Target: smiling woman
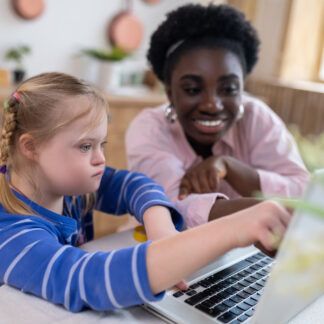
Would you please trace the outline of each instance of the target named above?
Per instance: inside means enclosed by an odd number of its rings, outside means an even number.
[[[240,11],[226,5],[217,6],[212,4],[206,7],[199,5],[186,5],[168,14],[166,19],[157,29],[152,36],[147,57],[155,73],[164,84],[170,104],[151,109],[146,109],[135,118],[128,131],[126,138],[127,157],[130,169],[145,173],[154,179],[164,187],[168,196],[184,215],[187,227],[192,227],[257,203],[256,199],[252,197],[254,192],[260,191],[264,194],[279,194],[285,196],[301,196],[308,177],[308,173],[299,155],[295,142],[278,116],[262,102],[244,93],[244,79],[252,70],[257,60],[259,40],[255,30]]]

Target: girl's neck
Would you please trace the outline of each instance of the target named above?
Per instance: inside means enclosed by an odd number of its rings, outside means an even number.
[[[30,200],[45,208],[50,210],[58,214],[62,214],[63,208],[63,196],[58,196],[48,193],[45,188],[40,188],[36,182],[35,185],[39,190],[35,190],[35,187],[24,177],[14,172],[10,172],[9,183],[13,189]],[[41,191],[41,197],[39,194]]]

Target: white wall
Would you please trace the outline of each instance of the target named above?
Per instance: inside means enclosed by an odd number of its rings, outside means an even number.
[[[32,50],[32,54],[25,58],[25,66],[29,76],[48,71],[59,71],[79,75],[80,61],[73,57],[81,48],[88,47],[102,48],[109,46],[105,37],[106,27],[111,18],[123,8],[124,1],[119,0],[44,0],[46,8],[42,15],[36,19],[30,21],[21,19],[13,12],[9,0],[0,0],[0,68],[7,68],[12,67],[4,60],[5,50],[18,44],[28,44]],[[133,55],[144,59],[149,40],[149,36],[152,32],[163,19],[165,13],[181,5],[191,2],[208,2],[203,0],[198,1],[176,0],[163,0],[158,4],[150,5],[141,0],[134,0],[134,12],[141,20],[144,26],[145,36],[141,46]]]
[[[269,78],[274,77],[278,74],[280,63],[284,31],[286,27],[288,14],[289,2],[288,0],[258,0],[258,5],[255,18],[254,17],[253,23],[257,30],[261,41],[259,60],[253,72],[253,76],[260,78]]]

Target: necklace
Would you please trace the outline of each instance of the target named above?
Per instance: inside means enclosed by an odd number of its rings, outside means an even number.
[[[64,206],[67,211],[68,215],[64,215],[64,208],[63,211],[63,215],[65,216],[69,216],[67,217],[73,218],[70,208],[64,196],[63,199]],[[20,194],[24,197],[28,199],[28,200],[32,200],[28,197],[20,190],[15,186],[12,184],[10,184],[11,187]]]

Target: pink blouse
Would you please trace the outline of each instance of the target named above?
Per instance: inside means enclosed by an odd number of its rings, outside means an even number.
[[[184,216],[186,228],[189,228],[207,222],[211,208],[217,198],[222,197],[227,199],[241,197],[238,193],[222,179],[219,192],[207,194],[192,194],[183,200],[178,200],[179,184],[187,169],[201,162],[202,158],[195,153],[188,142],[178,121],[172,124],[167,121],[164,115],[165,105],[151,109],[144,109],[132,122],[126,134],[126,147],[128,163],[130,170],[146,174],[163,186],[168,197]],[[262,192],[267,195],[298,196],[302,194],[309,175],[299,154],[294,140],[279,117],[265,103],[244,94],[243,99],[245,111],[243,116],[223,137],[219,142],[215,143],[212,149],[214,155],[228,155],[246,163],[258,171],[260,179]]]

